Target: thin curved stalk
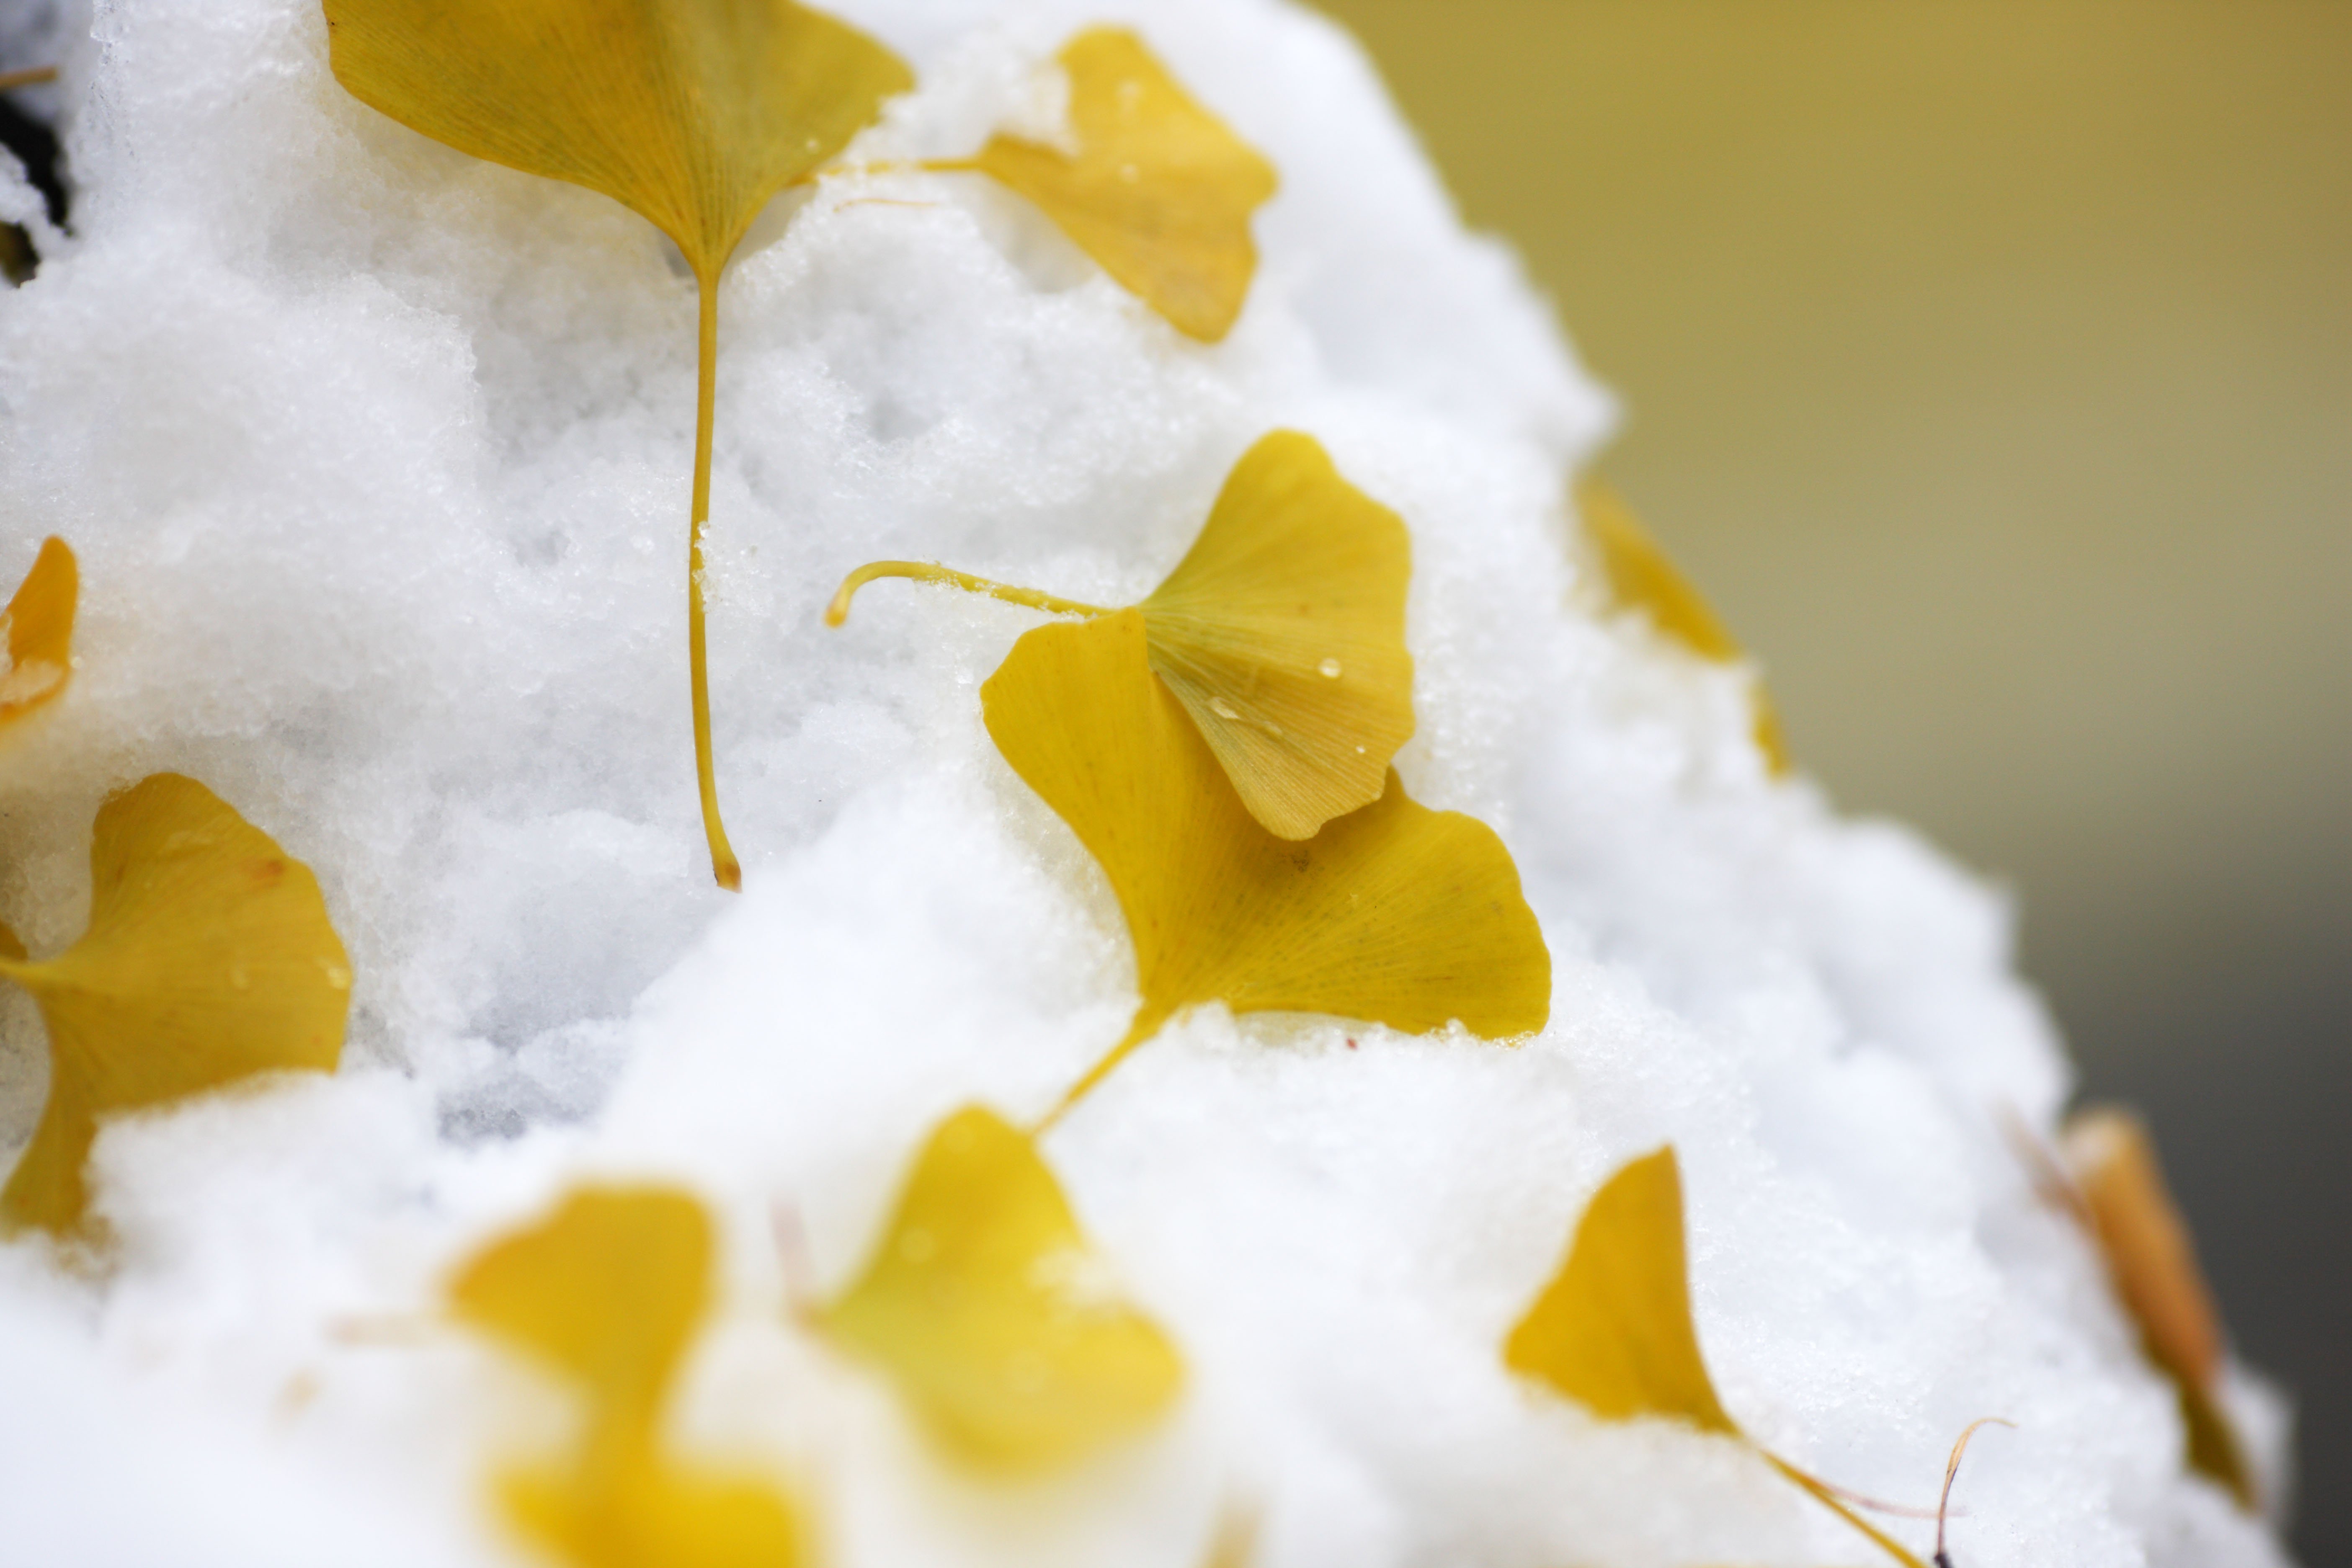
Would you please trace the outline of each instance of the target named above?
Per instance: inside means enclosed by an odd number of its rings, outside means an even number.
[[[1927,1568],[1920,1559],[1864,1519],[1843,1502],[1829,1486],[1766,1451],[1762,1457],[1776,1469],[1843,1520],[1857,1531],[1907,1568]]]
[[[697,423],[689,550],[688,630],[692,720],[701,809],[715,879],[722,889],[740,890],[741,868],[726,835],[718,798],[712,742],[705,627],[704,535],[709,514],[714,416],[718,319],[718,280],[716,276],[698,279],[699,320]]]
[[[850,574],[844,581],[824,614],[827,626],[837,627],[845,622],[854,595],[867,583],[883,578],[898,578],[945,584],[1047,613],[1094,618],[1116,613],[1109,609],[987,579],[934,563],[897,561],[880,561],[867,563]]]
[[[1125,1037],[1087,1072],[1031,1130],[1033,1136],[1042,1136],[1108,1076],[1125,1058],[1157,1033],[1171,1016],[1171,1011],[1147,1003],[1139,1007]]]

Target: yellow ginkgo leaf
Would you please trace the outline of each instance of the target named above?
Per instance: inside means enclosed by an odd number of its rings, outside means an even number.
[[[171,1101],[273,1069],[333,1070],[343,1039],[352,977],[312,873],[197,782],[164,773],[109,798],[94,826],[91,915],[86,935],[65,952],[41,963],[0,957],[0,974],[32,993],[47,1023],[52,1068],[48,1098],[30,1144],[0,1197],[0,1219],[65,1234],[82,1221],[87,1200],[83,1170],[100,1115]]]
[[[1567,1261],[1506,1342],[1505,1361],[1511,1369],[1539,1379],[1608,1420],[1654,1416],[1683,1419],[1705,1430],[1734,1435],[1738,1430],[1720,1405],[1701,1356],[1690,1311],[1678,1163],[1671,1146],[1627,1164],[1597,1193],[1580,1222]]]
[[[886,1369],[938,1440],[968,1464],[1000,1471],[1035,1471],[1079,1458],[1139,1431],[1165,1411],[1179,1391],[1183,1372],[1178,1353],[1156,1324],[1118,1295],[1104,1264],[1082,1234],[1058,1184],[1027,1135],[975,1105],[949,1117],[925,1145],[866,1271],[818,1320],[835,1342]]]
[[[1204,342],[1222,340],[1241,312],[1256,265],[1250,215],[1276,191],[1276,174],[1265,160],[1186,93],[1133,31],[1096,26],[1073,37],[1058,57],[1070,87],[1069,127],[1074,151],[1006,135],[995,136],[970,163],[934,163],[934,167],[975,167],[1034,202],[1110,276],[1181,331]]]
[[[912,74],[890,50],[852,27],[787,0],[324,0],[334,75],[353,96],[417,131],[475,156],[609,195],[652,222],[677,244],[698,279],[700,301],[699,364],[689,553],[689,653],[698,783],[714,872],[723,887],[740,886],[740,868],[720,823],[711,752],[703,605],[703,531],[709,511],[719,275],[748,226],[774,194],[812,173],[877,117],[882,100],[912,86]]]
[[[1613,1422],[1647,1417],[1685,1421],[1699,1430],[1749,1442],[1720,1404],[1700,1351],[1690,1310],[1683,1200],[1677,1156],[1670,1145],[1622,1166],[1597,1193],[1580,1221],[1565,1263],[1505,1341],[1504,1363]],[[1828,1485],[1759,1448],[1766,1461],[1908,1568],[1924,1568],[1915,1555],[1853,1512]]]
[[[1346,481],[1313,437],[1277,430],[1256,442],[1230,473],[1208,520],[1184,559],[1141,605],[1150,664],[1183,704],[1254,817],[1279,838],[1309,839],[1328,822],[1381,799],[1392,756],[1413,731],[1412,663],[1404,645],[1404,608],[1411,571],[1411,538],[1401,518]],[[1099,618],[1112,611],[921,563],[880,561],[847,577],[826,613],[829,624],[841,625],[856,591],[876,578],[896,576],[940,583],[1058,613]]]
[[[449,1288],[456,1316],[572,1379],[583,1395],[586,1411],[577,1451],[563,1463],[519,1466],[501,1478],[499,1492],[520,1531],[580,1568],[790,1568],[801,1559],[794,1515],[772,1488],[755,1482],[709,1477],[667,1459],[660,1446],[660,1420],[678,1368],[709,1308],[714,1248],[711,1224],[700,1202],[686,1193],[659,1186],[588,1187],[574,1190],[549,1218],[487,1247],[461,1269]]]
[[[0,726],[5,726],[61,694],[71,675],[71,638],[78,598],[78,565],[73,552],[62,541],[53,536],[45,541],[26,575],[0,617],[5,637],[5,663],[0,663]]]
[[[1218,1000],[1236,1013],[1269,1010],[1328,1013],[1423,1033],[1456,1020],[1479,1036],[1500,1038],[1541,1029],[1549,1016],[1550,959],[1508,853],[1490,829],[1465,815],[1433,812],[1410,800],[1391,773],[1382,797],[1300,843],[1274,837],[1249,815],[1195,724],[1148,663],[1143,613],[1129,609],[1087,623],[1049,625],[1025,634],[982,690],[986,726],[1007,762],[1073,829],[1107,872],[1135,943],[1142,1003],[1128,1037],[1070,1093],[1071,1103],[1180,1009]]]
[[[1207,523],[1184,559],[1142,605],[1151,667],[1185,705],[1254,816],[1280,838],[1310,838],[1328,821],[1380,799],[1392,754],[1413,734],[1412,663],[1404,645],[1404,602],[1410,577],[1411,541],[1402,519],[1341,478],[1318,441],[1296,432],[1276,432],[1257,442],[1228,478]]]
[[[709,1218],[696,1198],[670,1189],[585,1187],[571,1194],[551,1217],[495,1243],[475,1257],[451,1283],[450,1298],[457,1316],[564,1373],[583,1384],[597,1423],[641,1442],[650,1442],[671,1380],[708,1307],[713,1244]]]
[[[499,1492],[509,1518],[524,1536],[578,1568],[793,1568],[803,1560],[797,1521],[774,1489],[751,1481],[709,1480],[656,1463],[591,1481],[580,1471],[520,1468],[501,1478]]]
[[[2222,1325],[2188,1228],[2169,1194],[2147,1130],[2134,1115],[2114,1108],[2098,1108],[2073,1116],[2064,1131],[2063,1149],[2118,1298],[2141,1333],[2145,1353],[2173,1382],[2181,1403],[2191,1467],[2225,1486],[2249,1510],[2258,1503],[2253,1474],[2219,1397],[2224,1361]]]
[[[1658,631],[1701,658],[1726,665],[1744,663],[1746,652],[1696,587],[1687,579],[1610,485],[1590,477],[1579,487],[1578,505],[1597,557],[1610,607],[1645,616]],[[1784,776],[1790,769],[1779,717],[1760,678],[1753,682],[1753,738],[1774,776]]]

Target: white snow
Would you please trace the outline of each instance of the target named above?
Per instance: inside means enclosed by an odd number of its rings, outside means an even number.
[[[724,281],[710,629],[720,785],[747,890],[710,886],[691,776],[683,617],[695,310],[691,283],[652,227],[603,197],[467,159],[362,107],[332,81],[316,0],[104,0],[66,59],[74,233],[0,309],[0,584],[53,531],[80,553],[79,668],[68,698],[0,752],[0,912],[41,952],[80,931],[89,817],[108,789],[165,768],[198,776],[316,869],[355,965],[353,1032],[340,1077],[257,1085],[108,1127],[94,1161],[117,1262],[93,1280],[28,1239],[0,1246],[0,1563],[138,1567],[523,1562],[486,1504],[488,1472],[561,1411],[526,1368],[433,1317],[450,1268],[586,1173],[680,1179],[725,1219],[727,1290],[678,1410],[685,1442],[774,1472],[813,1504],[833,1563],[1192,1568],[1230,1498],[1263,1506],[1262,1568],[1864,1563],[1867,1544],[1737,1447],[1661,1424],[1610,1427],[1512,1379],[1499,1350],[1605,1176],[1669,1138],[1683,1158],[1700,1336],[1732,1414],[1788,1458],[1862,1492],[1931,1502],[1951,1437],[1985,1414],[1953,1531],[1964,1568],[2280,1563],[2273,1540],[2180,1468],[2179,1419],[2073,1228],[2037,1203],[2000,1119],[2050,1128],[2069,1087],[2060,1046],[2011,965],[2003,901],[1895,826],[1841,822],[1811,784],[1770,782],[1748,741],[1742,683],[1574,604],[1565,489],[1612,417],[1503,247],[1465,233],[1361,54],[1334,27],[1277,0],[837,0],[921,74],[859,155],[954,153],[1042,112],[1037,65],[1082,23],[1123,18],[1281,172],[1248,310],[1220,347],[1180,339],[1017,201],[967,176],[859,176],[776,204]],[[855,1268],[923,1133],[967,1100],[1031,1115],[1124,1029],[1134,967],[1107,883],[987,742],[976,689],[1034,616],[994,602],[885,584],[835,633],[818,616],[842,574],[873,557],[929,558],[1097,603],[1139,597],[1180,556],[1233,459],[1271,427],[1303,427],[1413,529],[1417,735],[1399,764],[1416,797],[1489,822],[1513,851],[1556,965],[1551,1027],[1521,1046],[1202,1011],[1152,1042],[1045,1143],[1086,1225],[1187,1357],[1187,1403],[1157,1436],[1068,1477],[1007,1492],[934,1459],[886,1386],[788,1325],[768,1213],[797,1205],[828,1284]],[[16,996],[0,1005],[0,1151],[29,1133],[45,1079],[37,1016]]]

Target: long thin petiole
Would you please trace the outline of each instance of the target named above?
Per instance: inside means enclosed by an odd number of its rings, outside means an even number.
[[[1168,1020],[1171,1014],[1147,1002],[1139,1007],[1126,1036],[1066,1092],[1056,1105],[1031,1129],[1033,1135],[1041,1135],[1049,1130],[1111,1073],[1129,1055],[1158,1032]]]
[[[882,578],[901,578],[949,585],[1052,614],[1095,617],[1115,613],[1108,609],[996,582],[932,563],[895,561],[869,563],[848,574],[825,611],[826,625],[837,627],[845,622],[853,597],[866,584]]]
[[[697,426],[689,550],[688,630],[692,720],[701,809],[715,878],[722,889],[740,890],[741,868],[727,838],[718,800],[711,730],[705,626],[704,571],[704,531],[709,516],[715,398],[718,312],[718,278],[699,279],[699,328]]]
[[[1918,1558],[1846,1506],[1826,1484],[1767,1452],[1762,1456],[1771,1466],[1907,1568],[1927,1568]]]
[[[1980,1427],[1990,1424],[1996,1424],[2014,1429],[2015,1424],[2002,1417],[1982,1417],[1973,1422],[1963,1430],[1950,1453],[1937,1515],[1937,1539],[1933,1561],[1937,1568],[1951,1568],[1946,1546],[1946,1526],[1951,1491],[1963,1458],[1970,1439]]]

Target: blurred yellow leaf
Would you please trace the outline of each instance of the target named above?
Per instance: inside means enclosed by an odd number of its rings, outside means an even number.
[[[257,1073],[285,1069],[333,1070],[342,1042],[352,977],[312,873],[197,782],[163,773],[109,798],[96,816],[92,851],[92,905],[88,932],[68,951],[44,963],[26,962],[13,936],[0,945],[0,973],[33,994],[47,1026],[52,1069],[48,1099],[31,1142],[0,1197],[0,1219],[64,1234],[81,1224],[87,1202],[83,1169],[100,1116],[194,1095]]]
[[[1195,724],[1148,662],[1143,612],[1129,609],[1081,624],[1054,624],[1026,633],[982,690],[986,725],[1008,763],[1073,829],[1108,873],[1136,947],[1142,1005],[1128,1038],[1070,1094],[1073,1102],[1178,1010],[1219,1000],[1236,1013],[1274,1010],[1327,1013],[1425,1033],[1455,1019],[1482,1037],[1507,1037],[1540,1030],[1549,1017],[1550,960],[1507,849],[1486,826],[1461,814],[1433,812],[1409,800],[1392,773],[1378,802],[1332,821],[1307,842],[1278,840],[1251,817]]]
[[[1597,556],[1611,608],[1645,616],[1658,631],[1703,659],[1724,664],[1745,663],[1747,654],[1696,587],[1683,574],[1612,489],[1596,478],[1589,478],[1579,487],[1578,506]],[[1778,714],[1759,677],[1753,683],[1753,737],[1774,776],[1785,776],[1790,766]]]
[[[353,96],[416,131],[479,158],[597,190],[646,217],[676,243],[698,279],[700,301],[699,371],[689,558],[689,635],[693,715],[704,818],[716,876],[723,886],[740,886],[740,868],[720,823],[711,755],[703,621],[703,527],[708,518],[719,275],[746,228],[771,197],[835,155],[914,79],[898,57],[860,31],[785,0],[324,0],[334,75]]]
[[[1599,555],[1613,608],[1645,613],[1660,631],[1700,657],[1716,662],[1735,663],[1746,657],[1741,647],[1695,585],[1685,577],[1612,488],[1593,478],[1580,487],[1579,506]]]
[[[583,1385],[595,1422],[639,1444],[651,1443],[670,1382],[709,1305],[713,1244],[709,1220],[697,1199],[671,1189],[586,1187],[571,1194],[551,1217],[491,1245],[469,1261],[449,1287],[453,1307],[461,1319],[548,1363]]]
[[[501,1478],[499,1493],[514,1524],[527,1537],[577,1568],[793,1568],[804,1560],[797,1521],[779,1493],[754,1481],[707,1480],[667,1466],[652,1464],[590,1483],[580,1474],[562,1470],[519,1468]]]
[[[938,1439],[962,1461],[995,1471],[1033,1471],[1069,1462],[1133,1434],[1160,1415],[1176,1397],[1183,1375],[1178,1352],[1155,1324],[1119,1297],[1029,1136],[975,1105],[947,1119],[925,1145],[866,1270],[820,1318],[826,1331],[845,1347],[886,1368]]]
[[[1567,1260],[1504,1342],[1504,1363],[1576,1401],[1604,1421],[1646,1417],[1683,1420],[1703,1431],[1750,1442],[1722,1407],[1702,1357],[1691,1315],[1682,1194],[1677,1156],[1669,1145],[1622,1166],[1594,1195],[1577,1228]],[[1924,1568],[1914,1555],[1853,1512],[1828,1485],[1759,1448],[1768,1463],[1908,1568]]]
[[[576,1189],[547,1219],[492,1244],[466,1265],[449,1287],[457,1316],[574,1381],[584,1396],[588,1412],[578,1449],[565,1463],[518,1467],[502,1476],[499,1489],[511,1520],[524,1534],[581,1568],[789,1568],[800,1559],[796,1522],[781,1495],[760,1483],[709,1478],[665,1458],[659,1442],[662,1414],[679,1365],[709,1308],[714,1242],[703,1206],[688,1194],[660,1186]]]
[[[1074,37],[1058,57],[1070,85],[1069,122],[1076,151],[1003,135],[992,138],[972,164],[1034,203],[1108,273],[1181,331],[1207,342],[1223,338],[1242,310],[1257,261],[1249,218],[1276,189],[1272,165],[1183,91],[1135,33],[1121,27],[1094,26]]]
[[[1260,1528],[1259,1510],[1253,1505],[1229,1504],[1222,1514],[1202,1568],[1246,1568],[1255,1561]]]
[[[2138,1119],[2117,1108],[2094,1108],[2068,1120],[2062,1148],[2117,1295],[2140,1332],[2145,1353],[2173,1382],[2181,1403],[2192,1468],[2222,1484],[2249,1510],[2258,1503],[2253,1474],[2219,1397],[2225,1352],[2221,1321],[2195,1254],[2192,1237],[2169,1193],[2149,1134]]]
[[[71,637],[78,599],[78,565],[73,552],[61,540],[52,536],[44,542],[31,568],[0,617],[0,627],[5,627],[6,662],[0,665],[0,727],[4,727],[62,693],[71,675]]]
[[[1512,1369],[1541,1380],[1607,1420],[1644,1416],[1680,1418],[1706,1430],[1727,1434],[1738,1431],[1718,1402],[1699,1351],[1690,1311],[1678,1164],[1671,1146],[1627,1164],[1597,1193],[1580,1221],[1566,1263],[1506,1342],[1505,1361]]]
[[[1326,822],[1380,800],[1393,754],[1413,732],[1412,663],[1404,645],[1404,606],[1411,569],[1411,542],[1402,519],[1346,481],[1313,437],[1277,430],[1256,442],[1231,471],[1208,520],[1185,557],[1141,605],[1150,664],[1186,709],[1255,818],[1279,838],[1311,839]],[[1045,610],[1099,618],[1111,611],[923,563],[878,561],[846,578],[826,614],[830,625],[842,624],[855,593],[867,582],[891,576],[940,583]]]

